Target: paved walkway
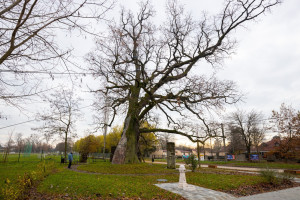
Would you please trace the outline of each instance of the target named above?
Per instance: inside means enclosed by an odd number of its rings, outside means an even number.
[[[290,188],[288,189],[271,192],[264,193],[250,196],[238,198],[240,200],[299,200],[300,198],[300,187],[296,187],[294,188]]]
[[[300,198],[300,187],[291,188],[283,190],[276,191],[259,194],[243,197],[237,198],[229,194],[201,187],[188,184],[189,187],[186,190],[178,188],[178,183],[163,183],[161,184],[154,184],[157,186],[161,188],[180,195],[185,198],[189,200],[299,200]],[[189,189],[189,188],[193,188],[194,189]]]
[[[185,190],[178,188],[178,183],[164,183],[160,184],[154,184],[157,186],[161,188],[180,195],[185,198],[189,200],[231,200],[236,199],[234,196],[221,192],[208,189],[201,187],[188,184],[188,188]],[[193,188],[194,189],[189,189],[189,188]]]

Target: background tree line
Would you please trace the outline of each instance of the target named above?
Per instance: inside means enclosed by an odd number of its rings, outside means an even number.
[[[275,156],[275,158],[280,159],[300,160],[300,111],[295,110],[291,105],[287,105],[284,103],[282,103],[278,111],[274,110],[273,109],[272,114],[269,118],[265,119],[261,113],[254,110],[249,112],[238,110],[230,114],[228,118],[228,135],[227,135],[229,143],[228,148],[228,153],[240,153],[246,150],[249,158],[249,155],[252,149],[250,148],[254,148],[257,153],[259,152],[259,147],[266,138],[266,133],[267,131],[275,133],[279,136],[278,145],[274,146],[271,152],[268,153],[269,156]]]
[[[103,153],[104,141],[104,135],[95,136],[93,135],[89,135],[76,141],[74,145],[73,150],[80,153],[81,157],[81,161],[86,162],[87,158],[90,153]],[[151,153],[155,151],[158,143],[158,140],[154,133],[147,133],[139,135],[142,138],[140,138],[138,146],[139,152],[139,159],[142,161],[144,157],[148,157]],[[106,135],[105,148],[105,153],[111,153],[111,148],[117,146],[120,140],[122,134],[123,126],[116,126],[112,128],[112,130]],[[141,125],[145,128],[152,126],[150,125],[146,122],[145,122]]]

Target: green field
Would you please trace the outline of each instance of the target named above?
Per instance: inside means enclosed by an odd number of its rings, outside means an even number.
[[[60,157],[56,156],[46,157],[46,160],[41,161],[37,154],[29,157],[22,157],[19,164],[15,155],[11,155],[7,163],[0,163],[0,184],[1,188],[0,195],[0,199],[14,199],[14,197],[21,194],[20,189],[26,190],[26,188],[20,187],[20,180],[24,177],[30,177],[33,181],[33,187],[37,188],[39,194],[51,199],[58,198],[66,196],[70,198],[90,198],[92,199],[100,197],[106,199],[120,198],[163,199],[179,199],[182,197],[156,187],[154,184],[159,183],[156,179],[167,179],[167,182],[178,182],[179,175],[177,170],[167,169],[165,164],[158,164],[154,165],[145,163],[130,165],[113,165],[108,162],[100,160],[94,163],[93,162],[76,166],[72,166],[74,170],[67,169],[67,164],[60,164]],[[260,184],[265,181],[262,177],[253,175],[245,175],[237,174],[219,169],[207,169],[203,168],[194,173],[190,171],[186,173],[188,183],[211,189],[223,191],[229,191],[243,186]],[[25,172],[28,176],[23,176]],[[7,179],[10,183],[5,183]],[[15,191],[18,191],[15,196]]]

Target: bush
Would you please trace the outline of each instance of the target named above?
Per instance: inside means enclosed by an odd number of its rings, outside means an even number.
[[[267,183],[274,184],[290,183],[294,178],[294,175],[289,173],[278,173],[269,169],[264,170],[260,171],[260,175],[264,178]]]
[[[26,199],[26,195],[25,192],[31,187],[33,183],[36,178],[36,174],[33,172],[30,173],[24,173],[24,175],[23,176],[19,176],[17,180],[17,184],[16,185],[11,183],[11,181],[7,178],[5,181],[5,185],[2,189],[2,192],[5,200]]]
[[[280,182],[284,182],[287,183],[288,181],[288,183],[292,181],[293,180],[295,176],[293,174],[289,173],[278,173],[277,177],[278,177],[279,180],[280,178]]]
[[[260,172],[260,176],[264,178],[267,183],[274,184],[278,184],[279,181],[277,177],[276,176],[276,172],[269,169],[264,169],[266,170],[261,170]]]
[[[185,162],[189,167],[190,165],[190,167],[193,173],[197,167],[197,161],[195,155],[191,154],[186,160],[185,158]]]
[[[39,163],[37,166],[36,170],[28,172],[26,172],[21,176],[20,176],[15,180],[17,181],[12,181],[7,178],[6,178],[4,187],[0,188],[3,195],[3,199],[6,200],[27,199],[28,199],[28,192],[29,190],[36,181],[41,180],[55,169],[55,165],[54,161],[48,162],[46,164],[45,159],[44,161]]]

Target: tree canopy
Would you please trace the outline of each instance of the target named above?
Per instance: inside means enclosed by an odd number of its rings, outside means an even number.
[[[113,4],[111,0],[78,0],[74,1],[66,0],[4,0],[0,2],[0,67],[0,100],[16,105],[14,100],[23,99],[28,96],[35,95],[43,91],[37,89],[42,80],[35,74],[48,74],[52,79],[55,72],[70,72],[70,63],[75,63],[69,59],[71,54],[72,48],[62,46],[57,39],[60,34],[66,35],[75,31],[80,34],[94,34],[89,25],[93,21],[97,21],[103,19],[105,12],[110,9]]]
[[[233,81],[219,80],[214,76],[208,77],[202,74],[200,61],[206,61],[214,66],[222,62],[224,58],[233,53],[236,42],[231,34],[240,26],[244,26],[248,21],[252,21],[267,11],[273,6],[279,3],[279,0],[263,1],[265,0],[235,1],[228,0],[220,14],[210,17],[203,15],[201,19],[196,20],[190,15],[185,12],[183,7],[178,5],[176,1],[168,1],[166,12],[167,16],[165,22],[158,26],[152,21],[155,12],[149,1],[141,1],[139,10],[136,15],[122,8],[119,23],[110,23],[107,37],[102,40],[97,40],[97,49],[88,56],[92,71],[101,77],[103,87],[99,88],[96,92],[109,96],[111,108],[113,112],[112,121],[117,113],[121,111],[126,113],[123,133],[112,162],[117,164],[138,162],[137,156],[139,136],[141,132],[169,132],[187,136],[193,141],[197,141],[201,137],[183,130],[180,122],[194,117],[201,121],[209,132],[209,126],[205,119],[204,111],[220,108],[227,104],[235,103],[241,98]],[[140,123],[147,118],[149,122],[155,119],[155,112],[161,112],[160,116],[164,116],[168,123],[168,129],[159,127],[149,130],[140,130]],[[176,119],[176,114],[182,117]],[[197,73],[192,73],[193,68]]]

